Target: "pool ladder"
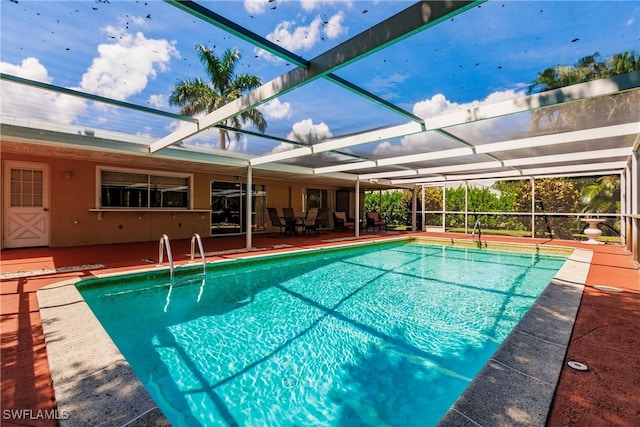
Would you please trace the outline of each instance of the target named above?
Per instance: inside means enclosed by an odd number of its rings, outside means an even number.
[[[174,286],[174,273],[175,267],[172,254],[169,237],[165,234],[162,234],[159,242],[159,263],[156,267],[163,267],[164,250],[165,246],[170,269],[170,279],[169,290],[167,294],[164,308],[164,312],[167,312],[171,300],[171,296]],[[199,291],[197,298],[197,302],[200,302],[206,283],[206,259],[205,254],[200,236],[195,232],[191,239],[190,263],[195,263],[195,248],[197,243],[203,266],[203,274]]]
[[[173,279],[175,267],[170,244],[169,238],[167,234],[162,234],[159,241],[159,248],[158,267],[163,266],[163,264],[165,246],[170,269],[170,278]],[[201,238],[198,233],[194,233],[191,239],[190,264],[195,262],[195,245],[197,243],[203,266],[203,272],[206,276],[206,259]]]
[[[481,238],[481,228],[480,221],[481,220],[477,219],[474,225],[472,232],[472,241],[476,242],[475,241],[475,237],[476,227],[478,231],[478,239],[477,244],[480,249],[482,245]]]

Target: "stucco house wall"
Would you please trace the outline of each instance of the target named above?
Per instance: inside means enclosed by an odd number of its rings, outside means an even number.
[[[125,209],[115,212],[111,210],[99,212],[96,197],[98,177],[98,167],[107,167],[137,169],[130,163],[125,165],[106,161],[101,162],[15,153],[2,153],[3,169],[6,161],[17,161],[48,164],[49,198],[48,202],[49,246],[59,247],[158,240],[163,233],[169,235],[171,239],[189,239],[195,232],[206,238],[211,235],[210,222],[210,186],[212,180],[246,182],[246,178],[213,173],[193,172],[192,210],[145,210]],[[276,207],[280,212],[283,207],[293,207],[296,215],[303,215],[306,188],[310,185],[303,183],[286,181],[253,179],[253,184],[266,186],[267,194],[266,203],[267,207]],[[192,173],[187,170],[172,170],[139,166],[138,169],[150,172],[171,172]],[[331,200],[337,187],[312,184],[313,189],[327,189]],[[273,227],[266,214],[266,232],[275,232],[279,229]],[[6,196],[5,185],[1,185],[3,201]]]

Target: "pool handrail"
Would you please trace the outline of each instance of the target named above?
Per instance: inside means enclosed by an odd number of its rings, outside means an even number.
[[[481,230],[480,219],[478,218],[475,223],[472,232],[472,241],[476,242],[475,241],[475,235],[476,227],[478,230],[478,247],[481,247],[482,244],[481,239]]]
[[[162,234],[159,241],[159,252],[158,263],[157,267],[161,267],[163,264],[163,257],[164,247],[166,247],[167,256],[170,268],[170,278],[173,279],[174,265],[169,238],[167,234]]]
[[[203,272],[206,277],[206,258],[201,238],[198,233],[194,233],[191,239],[190,259],[189,263],[195,263],[195,243],[198,243],[199,252],[202,260],[203,268]]]

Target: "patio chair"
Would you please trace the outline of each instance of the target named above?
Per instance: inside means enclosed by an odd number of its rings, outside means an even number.
[[[275,208],[267,208],[268,213],[273,227],[279,227],[279,235],[284,235],[284,234],[287,229],[287,225],[286,221],[284,221],[278,216],[277,209]]]
[[[308,231],[314,231],[316,235],[319,235],[318,219],[318,208],[309,208],[307,215],[304,221],[304,231],[305,235]]]
[[[346,213],[343,211],[337,211],[333,213],[334,225],[334,231],[340,228],[344,231],[348,228],[355,227],[355,222],[351,219],[346,217]]]
[[[293,208],[283,208],[283,215],[285,219],[290,220],[295,218],[294,212]]]
[[[283,218],[286,224],[286,228],[285,232],[291,232],[292,234],[297,235],[297,227],[305,225],[301,223],[301,217],[296,217],[294,213],[294,209],[289,207],[290,208],[283,208]]]
[[[319,208],[318,211],[318,219],[317,221],[319,230],[320,229],[325,228],[327,227],[328,219],[328,215],[329,209],[325,208]]]
[[[367,231],[370,227],[375,230],[375,227],[378,227],[378,230],[381,230],[382,225],[383,226],[385,227],[385,231],[387,230],[387,226],[386,222],[380,220],[379,214],[376,212],[367,212],[366,216],[367,226]]]

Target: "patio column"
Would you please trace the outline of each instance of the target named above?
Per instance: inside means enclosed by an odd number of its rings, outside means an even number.
[[[420,231],[426,231],[426,213],[425,215],[426,199],[425,200],[426,193],[425,186],[423,183],[422,187],[421,196],[422,196],[421,201],[421,227]]]
[[[252,166],[248,164],[247,171],[246,196],[246,203],[245,201],[246,209],[245,221],[246,225],[246,249],[249,250],[252,248],[252,227],[253,223],[252,218]]]
[[[532,232],[531,238],[535,238],[535,179],[534,177],[530,177],[531,187],[531,234]]]
[[[355,233],[355,238],[359,237],[360,233],[360,181],[359,176],[356,180],[355,191],[355,227],[354,225]]]
[[[464,181],[465,185],[465,211],[464,215],[465,229],[465,234],[468,234],[468,181]]]
[[[628,195],[628,186],[629,182],[627,178],[629,170],[629,166],[628,163],[620,175],[620,230],[621,243],[626,247],[628,247],[628,241],[627,241],[629,218],[627,215],[629,214]]]
[[[636,148],[631,157],[631,178],[630,176],[631,184],[630,186],[631,190],[631,230],[631,245],[630,249],[633,255],[633,259],[636,261],[640,261],[640,256],[639,252],[640,248],[640,217],[639,212],[640,202],[639,198],[640,194],[640,174],[638,160],[638,149]]]
[[[417,231],[416,228],[416,215],[417,205],[417,186],[413,187],[412,195],[412,199],[411,220],[411,228],[413,232]],[[423,188],[424,190],[424,185]]]
[[[446,223],[446,184],[447,183],[443,184],[442,197],[442,229],[443,233],[445,231]]]

